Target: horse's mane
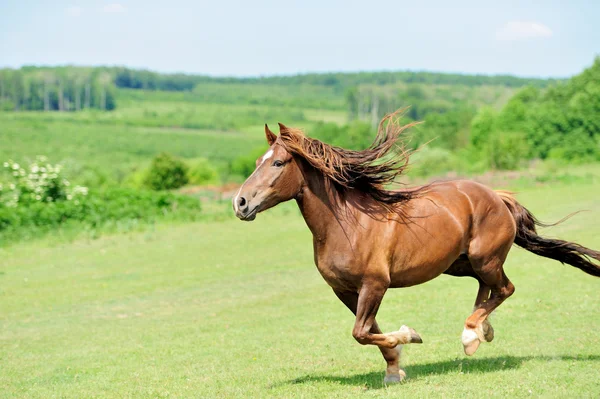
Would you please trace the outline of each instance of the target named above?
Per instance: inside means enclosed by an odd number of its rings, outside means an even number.
[[[280,135],[281,141],[287,151],[303,159],[329,179],[338,190],[355,189],[368,195],[387,209],[396,204],[407,201],[416,196],[420,190],[416,189],[408,190],[390,190],[385,187],[398,182],[396,178],[404,172],[408,165],[410,153],[399,139],[400,135],[407,129],[418,123],[415,122],[403,125],[399,123],[402,110],[384,116],[380,123],[375,140],[367,149],[357,151],[345,149],[327,144],[315,139],[307,137],[301,130],[287,127],[280,125],[281,129]]]

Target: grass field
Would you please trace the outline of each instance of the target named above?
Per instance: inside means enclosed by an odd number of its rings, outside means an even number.
[[[100,124],[81,124],[68,121],[57,121],[47,124],[16,120],[6,122],[2,129],[2,136],[5,141],[0,149],[0,160],[12,159],[17,155],[20,162],[27,158],[34,159],[36,155],[47,155],[52,161],[73,163],[78,167],[90,167],[109,175],[118,177],[130,172],[135,167],[146,166],[156,154],[165,151],[183,158],[205,157],[219,164],[226,163],[240,154],[264,144],[264,135],[258,134],[252,135],[236,132],[226,132],[209,130],[129,126],[104,126]]]
[[[383,387],[384,363],[377,348],[359,346],[351,336],[353,318],[320,277],[312,261],[311,236],[292,202],[261,215],[251,224],[233,220],[177,226],[157,226],[155,230],[59,244],[42,241],[17,244],[0,250],[0,397],[46,398],[119,397],[334,397],[600,397],[600,281],[573,268],[514,249],[505,268],[517,291],[491,318],[497,335],[492,344],[483,344],[472,359],[463,355],[460,335],[476,293],[475,281],[444,276],[419,287],[389,291],[379,312],[378,322],[386,332],[405,324],[415,328],[425,340],[423,345],[406,346],[402,362],[409,377],[404,385]],[[543,220],[552,221],[580,208],[591,210],[545,232],[549,235],[558,236],[600,249],[600,229],[598,225],[600,182],[595,180],[520,188],[519,200]]]
[[[229,105],[182,103],[148,103],[133,105],[111,113],[86,112],[72,113],[46,113],[42,112],[0,113],[0,163],[10,159],[20,162],[45,154],[53,162],[67,163],[74,169],[90,168],[111,178],[120,181],[133,170],[146,167],[154,156],[161,152],[167,152],[182,158],[191,159],[202,157],[209,159],[217,168],[222,169],[233,159],[265,145],[264,132],[265,120],[275,126],[278,121],[309,129],[317,121],[333,121],[342,123],[346,116],[343,111],[328,111],[306,110],[306,119],[298,120],[275,107],[273,110],[257,106],[237,107]],[[225,125],[210,129],[212,119],[220,121],[242,119],[248,124],[239,128],[224,130]],[[204,121],[197,124],[185,122],[188,117]],[[248,113],[247,118],[240,117],[240,113]]]

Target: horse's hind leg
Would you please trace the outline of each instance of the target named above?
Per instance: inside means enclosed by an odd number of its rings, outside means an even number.
[[[443,273],[459,277],[471,277],[476,279],[479,283],[479,288],[474,307],[474,311],[480,307],[483,303],[489,299],[491,288],[486,284],[483,281],[475,272],[471,263],[466,255],[463,255],[454,262],[449,269]],[[483,337],[487,342],[491,342],[494,337],[494,332],[492,327],[487,318],[482,321]],[[467,338],[475,336],[466,329],[465,328],[466,333],[464,334]],[[476,342],[475,345],[479,345]]]
[[[491,312],[495,309],[506,299],[514,293],[514,286],[507,277],[503,269],[503,264],[510,248],[510,242],[497,248],[493,255],[482,257],[477,256],[477,251],[469,255],[469,259],[473,267],[473,271],[477,274],[480,285],[477,297],[475,303],[475,309],[471,316],[466,320],[462,338],[465,354],[470,355],[474,354],[481,342],[490,342],[494,337],[493,329],[487,319]]]
[[[462,341],[466,354],[470,356],[475,353],[481,342],[490,342],[494,337],[494,331],[491,325],[487,320],[488,316],[507,298],[513,294],[515,288],[504,272],[502,265],[506,256],[499,258],[494,257],[492,260],[480,263],[476,261],[473,268],[481,279],[479,290],[475,304],[476,308],[466,321],[464,330],[462,336]],[[487,298],[488,291],[491,295]]]
[[[478,293],[474,305],[474,311],[478,308],[485,302],[489,299],[490,295],[491,288],[487,285],[478,277],[479,285]],[[482,323],[483,333],[484,338],[486,342],[491,342],[494,337],[494,331],[492,326],[489,320],[489,315],[488,318],[485,318]]]

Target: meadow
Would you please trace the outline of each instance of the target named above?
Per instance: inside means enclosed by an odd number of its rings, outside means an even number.
[[[13,160],[23,162],[27,159],[33,159],[38,155],[48,155],[52,161],[68,164],[75,173],[88,169],[118,183],[134,171],[147,166],[156,154],[165,152],[184,159],[206,158],[222,171],[235,159],[265,145],[264,134],[264,122],[276,126],[279,121],[309,129],[317,122],[342,122],[345,118],[345,112],[338,110],[311,108],[291,110],[282,106],[199,103],[193,99],[198,97],[190,93],[146,92],[141,96],[133,91],[121,90],[122,107],[112,112],[102,112],[93,110],[69,113],[32,111],[28,112],[0,112],[0,161]],[[227,179],[225,171],[222,178]]]
[[[144,231],[57,243],[49,239],[22,242],[0,249],[0,398],[227,397],[457,397],[598,397],[600,393],[600,331],[598,280],[568,266],[513,248],[505,267],[517,290],[491,317],[497,335],[493,343],[483,344],[473,358],[463,356],[460,336],[465,318],[469,315],[477,288],[474,280],[442,276],[422,286],[388,291],[377,318],[384,331],[396,330],[402,323],[412,326],[423,336],[424,344],[407,346],[401,361],[409,377],[402,385],[383,387],[384,363],[377,348],[360,346],[351,336],[353,316],[337,299],[313,266],[311,236],[293,202],[261,214],[253,224],[233,220],[158,226]],[[542,231],[546,235],[560,237],[599,249],[600,175],[598,168],[578,168],[572,175],[580,177],[548,182],[517,180],[499,184],[504,188],[518,188],[518,199],[544,221],[555,221],[576,210],[588,210],[559,225]]]
[[[406,120],[426,120],[407,135],[408,146],[420,147],[403,181],[414,185],[432,179],[470,175],[493,187],[518,191],[518,199],[544,221],[555,221],[574,211],[589,210],[544,232],[599,249],[600,171],[594,118],[600,107],[586,88],[600,70],[600,58],[593,68],[567,82],[517,78],[402,72],[331,74],[239,79],[157,74],[120,68],[29,68],[0,71],[0,83],[7,83],[0,98],[0,298],[0,398],[161,397],[383,397],[405,395],[417,397],[600,397],[599,282],[577,270],[514,248],[507,262],[506,271],[518,290],[491,318],[497,335],[493,343],[483,345],[473,359],[464,356],[459,338],[477,292],[475,281],[444,276],[422,286],[388,292],[377,319],[385,331],[397,330],[403,323],[415,328],[426,343],[405,348],[402,363],[409,377],[403,385],[383,387],[384,363],[376,347],[361,347],[352,337],[353,316],[335,297],[313,265],[311,236],[293,202],[263,213],[251,225],[235,220],[227,194],[253,170],[255,157],[266,147],[262,124],[282,122],[339,146],[365,148],[374,136],[374,123],[385,113],[410,104]],[[196,177],[210,171],[216,178],[181,187],[149,187],[145,180],[157,158],[195,169]],[[60,174],[47,173],[28,161],[45,154],[49,163],[63,165]],[[80,184],[88,194],[69,199]],[[567,120],[547,119],[563,113],[568,99]],[[557,150],[535,153],[540,144]]]
[[[116,180],[121,180],[135,169],[148,164],[153,156],[163,151],[185,158],[205,157],[219,164],[225,164],[250,148],[262,145],[264,140],[262,134],[251,135],[238,132],[225,132],[212,130],[133,126],[107,125],[99,123],[79,123],[71,121],[46,121],[38,116],[26,115],[24,119],[12,118],[3,120],[2,136],[5,141],[0,149],[1,160],[33,158],[37,155],[49,155],[51,159],[72,164],[76,169],[87,168],[96,170]]]

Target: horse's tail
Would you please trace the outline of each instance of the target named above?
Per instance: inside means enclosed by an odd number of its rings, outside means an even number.
[[[512,193],[504,191],[497,191],[497,193],[502,199],[511,213],[516,223],[517,230],[515,240],[515,244],[537,255],[553,259],[573,266],[591,275],[600,277],[600,265],[592,260],[600,261],[600,252],[587,248],[575,243],[556,239],[545,238],[538,235],[536,231],[536,226],[547,226],[539,221],[524,207],[513,197]]]

